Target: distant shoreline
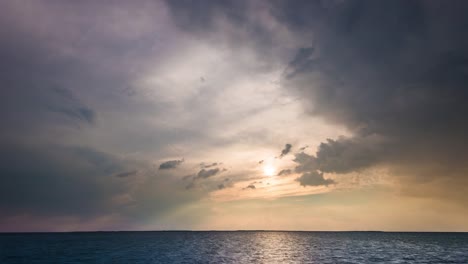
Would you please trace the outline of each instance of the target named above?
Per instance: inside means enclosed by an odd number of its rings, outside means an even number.
[[[333,231],[293,230],[116,230],[114,231],[111,230],[107,231],[38,231],[16,232],[17,231],[9,232],[0,232],[0,235],[19,234],[81,234],[104,233],[166,233],[189,232],[198,233],[217,232],[233,232],[231,233],[240,232],[293,232],[316,233],[429,233],[429,234],[433,233],[448,234],[452,233],[457,234],[468,234],[468,231],[376,231],[372,230],[366,231]]]

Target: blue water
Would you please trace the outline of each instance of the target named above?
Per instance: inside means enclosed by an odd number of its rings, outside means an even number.
[[[274,232],[258,231],[220,232],[184,232],[123,232],[65,233],[7,234],[0,234],[0,263],[146,263],[468,263],[468,233],[392,233],[370,232]]]

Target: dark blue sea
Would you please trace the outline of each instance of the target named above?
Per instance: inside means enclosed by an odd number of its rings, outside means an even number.
[[[169,231],[167,232],[100,232],[78,233],[46,233],[0,234],[0,263],[149,263],[464,263],[468,263],[468,233],[394,233],[372,232],[288,232],[248,231],[225,232]]]

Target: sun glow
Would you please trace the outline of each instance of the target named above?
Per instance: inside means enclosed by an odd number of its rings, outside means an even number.
[[[265,165],[263,169],[263,171],[264,175],[268,176],[272,176],[274,175],[276,170],[273,166],[269,165]]]

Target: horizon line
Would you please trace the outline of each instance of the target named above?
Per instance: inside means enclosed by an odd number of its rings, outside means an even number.
[[[208,230],[172,229],[166,230],[94,230],[82,231],[84,230],[76,231],[0,231],[0,235],[7,234],[40,234],[55,233],[59,234],[76,233],[120,233],[143,232],[300,232],[323,233],[468,233],[468,231],[395,231],[373,230],[284,230],[254,229],[225,230]]]

